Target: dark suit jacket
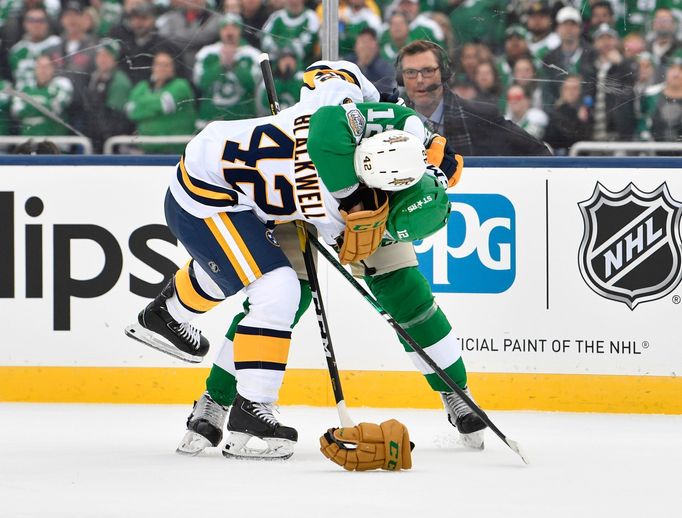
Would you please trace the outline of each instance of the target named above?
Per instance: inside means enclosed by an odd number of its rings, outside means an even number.
[[[463,99],[447,90],[444,90],[444,118],[445,136],[448,143],[456,153],[466,156],[517,156],[552,155],[543,143],[529,134],[517,125],[503,117],[494,105],[469,101]],[[414,108],[413,104],[408,100],[407,105]]]

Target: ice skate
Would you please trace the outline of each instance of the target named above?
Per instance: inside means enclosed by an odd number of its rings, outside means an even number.
[[[228,434],[223,451],[224,456],[230,458],[263,459],[287,459],[293,455],[294,447],[298,437],[297,431],[293,428],[281,425],[273,415],[273,404],[250,402],[238,394],[231,409],[227,426]]]
[[[456,427],[460,435],[461,444],[469,448],[482,450],[484,447],[484,430],[487,426],[483,420],[471,410],[464,400],[456,392],[442,392],[441,397],[447,413],[449,422]],[[473,400],[469,389],[465,387],[464,392]]]
[[[175,293],[174,281],[172,278],[159,295],[138,314],[138,324],[132,324],[125,329],[126,335],[147,345],[181,360],[192,363],[200,363],[209,350],[209,341],[201,335],[200,331],[187,323],[179,323],[171,316],[167,309],[166,302]]]
[[[210,447],[217,447],[223,439],[223,431],[229,408],[216,403],[206,390],[199,401],[195,402],[193,409],[187,420],[187,430],[181,442],[175,451],[180,454],[195,456]]]

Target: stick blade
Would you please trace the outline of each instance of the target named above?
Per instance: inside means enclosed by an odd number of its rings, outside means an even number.
[[[520,446],[517,442],[509,438],[505,438],[504,440],[511,450],[515,452],[523,461],[527,465],[531,464],[527,456],[523,451]]]

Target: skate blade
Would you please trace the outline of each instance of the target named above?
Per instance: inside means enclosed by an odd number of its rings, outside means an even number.
[[[203,360],[203,356],[197,356],[183,352],[159,335],[150,331],[138,324],[133,324],[125,327],[125,334],[131,338],[159,351],[186,362],[193,363],[199,363]]]
[[[468,434],[464,434],[460,433],[460,441],[461,445],[469,449],[482,450],[484,449],[484,430],[480,430]]]
[[[210,441],[198,433],[188,430],[176,450],[176,453],[188,456],[197,456],[206,449],[213,446]]]
[[[237,432],[230,432],[222,453],[227,458],[259,460],[285,460],[291,457],[294,452],[295,441],[285,439],[273,438],[259,438],[249,434]]]

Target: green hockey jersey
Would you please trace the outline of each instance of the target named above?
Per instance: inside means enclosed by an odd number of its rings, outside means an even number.
[[[196,117],[193,92],[189,82],[181,78],[177,78],[170,81],[158,89],[153,89],[149,81],[142,81],[135,86],[130,95],[130,99],[126,105],[126,113],[131,121],[136,122],[138,133],[142,135],[154,136],[173,135],[190,135],[194,133]],[[146,151],[153,152],[181,153],[185,145],[144,146]]]
[[[312,61],[317,51],[318,35],[320,28],[319,19],[314,11],[306,8],[299,16],[293,16],[284,9],[272,13],[262,28],[261,49],[272,56],[276,56],[285,48],[293,49],[297,54],[300,62],[307,63]]]
[[[205,47],[197,53],[193,76],[194,80],[200,91],[198,128],[202,128],[212,120],[234,120],[248,118],[256,116],[256,109],[254,99],[254,92],[256,88],[257,64],[258,50],[248,45],[242,45],[236,51],[233,65],[228,68],[224,67],[219,59],[223,43],[219,42]]]
[[[54,136],[70,134],[70,130],[62,124],[44,114],[40,109],[17,96],[13,99],[11,108],[13,116],[20,122],[20,134],[28,136]],[[35,103],[56,116],[66,121],[66,111],[73,98],[73,86],[70,80],[64,77],[56,77],[45,86],[24,86],[21,91],[32,99]]]
[[[26,40],[22,40],[17,43],[10,49],[8,59],[10,67],[16,88],[20,89],[26,86],[34,86],[36,83],[34,74],[36,58],[43,54],[50,54],[60,52],[61,38],[53,35],[39,42],[33,42]]]

